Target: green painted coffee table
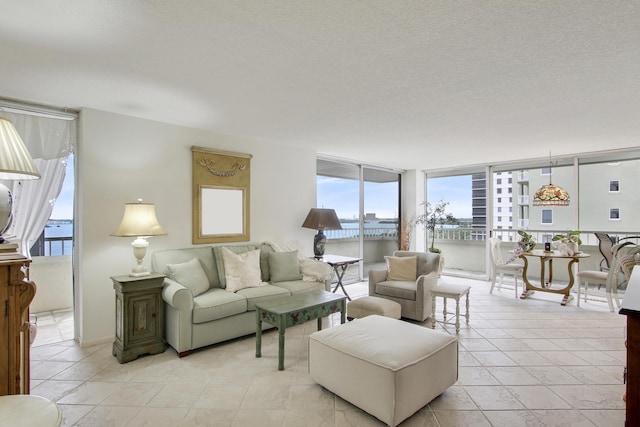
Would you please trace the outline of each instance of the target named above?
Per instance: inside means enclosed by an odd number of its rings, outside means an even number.
[[[306,322],[310,320],[317,319],[318,330],[322,330],[322,318],[336,312],[341,312],[341,323],[345,323],[346,307],[346,297],[321,290],[319,291],[308,292],[262,302],[256,303],[256,357],[261,357],[262,321],[277,327],[279,336],[278,361],[278,370],[284,370],[284,354],[285,332],[287,327]]]

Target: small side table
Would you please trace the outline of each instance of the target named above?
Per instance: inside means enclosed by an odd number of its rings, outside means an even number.
[[[323,255],[319,260],[329,265],[334,269],[337,278],[337,282],[332,292],[335,293],[340,286],[344,294],[350,302],[352,300],[347,293],[342,282],[345,273],[348,266],[354,264],[358,263],[361,259],[357,258],[335,255],[330,255],[326,254],[328,255]]]
[[[459,303],[462,296],[466,295],[466,311],[465,316],[466,320],[466,324],[469,324],[469,296],[470,286],[458,285],[440,284],[431,289],[432,301],[432,329],[434,329],[436,321],[435,315],[436,305],[436,297],[443,297],[444,307],[443,312],[444,320],[439,323],[450,324],[452,323],[447,322],[447,314],[454,314],[447,312],[447,298],[454,298],[456,301],[455,322],[456,334],[459,333],[460,326],[459,315],[460,317]]]
[[[111,277],[116,295],[116,336],[113,345],[113,354],[117,359],[119,363],[125,363],[131,361],[144,354],[156,354],[164,352],[166,348],[164,333],[164,304],[162,298],[163,283],[165,276],[161,274],[152,273],[148,276],[134,277],[127,275]]]

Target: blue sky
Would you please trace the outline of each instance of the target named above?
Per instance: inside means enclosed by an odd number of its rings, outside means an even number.
[[[358,184],[357,180],[350,180],[317,176],[317,199],[318,207],[330,208],[335,209],[339,217],[348,219],[357,218],[359,194]],[[458,218],[471,218],[471,176],[462,176],[428,179],[428,186],[429,201],[433,203],[442,200],[449,201],[448,211]],[[397,217],[398,212],[397,201],[398,194],[397,183],[389,183],[381,184],[365,182],[365,213],[376,213],[378,218],[388,218]]]
[[[73,154],[69,156],[67,166],[65,180],[60,193],[56,200],[50,219],[73,219],[73,203],[74,185],[73,181],[74,175],[74,170],[73,166],[74,158]]]
[[[427,187],[428,201],[433,204],[441,200],[449,202],[447,209],[447,213],[451,212],[455,218],[472,218],[472,187],[470,174],[463,176],[458,176],[438,178],[432,178],[427,180]]]

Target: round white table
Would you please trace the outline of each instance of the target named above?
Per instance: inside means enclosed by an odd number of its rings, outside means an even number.
[[[57,404],[43,397],[34,395],[4,395],[0,397],[0,427],[55,427],[60,426],[62,419],[62,412]]]

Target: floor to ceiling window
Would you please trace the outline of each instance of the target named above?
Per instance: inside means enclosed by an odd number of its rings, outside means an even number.
[[[580,263],[580,269],[597,269],[601,257],[597,249],[598,242],[594,232],[605,232],[617,240],[640,235],[640,168],[640,151],[607,153],[578,156],[556,160],[552,163],[543,159],[526,163],[487,166],[487,180],[484,184],[483,174],[463,175],[462,171],[448,171],[444,173],[427,173],[427,200],[432,204],[442,200],[449,202],[448,210],[461,221],[457,226],[449,225],[435,229],[435,246],[443,250],[445,258],[445,275],[460,272],[489,272],[490,259],[486,256],[489,236],[499,237],[507,243],[503,245],[505,254],[519,238],[517,231],[524,230],[531,234],[539,246],[570,230],[580,230],[581,250],[592,255]],[[564,188],[570,196],[569,205],[542,205],[534,202],[534,195],[539,188],[550,184]],[[469,205],[470,218],[458,210],[455,201],[464,189],[470,194],[463,197]],[[485,258],[485,266],[480,269],[477,262]],[[481,244],[474,247],[474,239]]]
[[[418,250],[429,250],[432,246],[441,251],[441,257],[445,257],[444,270],[447,274],[467,274],[482,275],[486,273],[485,264],[484,240],[486,232],[487,202],[486,182],[485,173],[481,172],[469,173],[471,174],[440,176],[433,174],[427,174],[426,189],[426,199],[431,209],[442,205],[445,214],[451,214],[455,219],[454,223],[439,220],[433,231],[427,230],[426,247]],[[474,251],[460,250],[464,247],[475,247]],[[425,209],[425,214],[430,212]]]
[[[317,159],[317,207],[335,209],[342,226],[342,230],[325,230],[327,238],[326,253],[359,258],[363,261],[350,267],[348,273],[345,277],[345,283],[361,280],[367,276],[369,267],[384,263],[384,255],[389,255],[398,248],[398,220],[400,213],[400,176],[398,172],[331,160]]]

